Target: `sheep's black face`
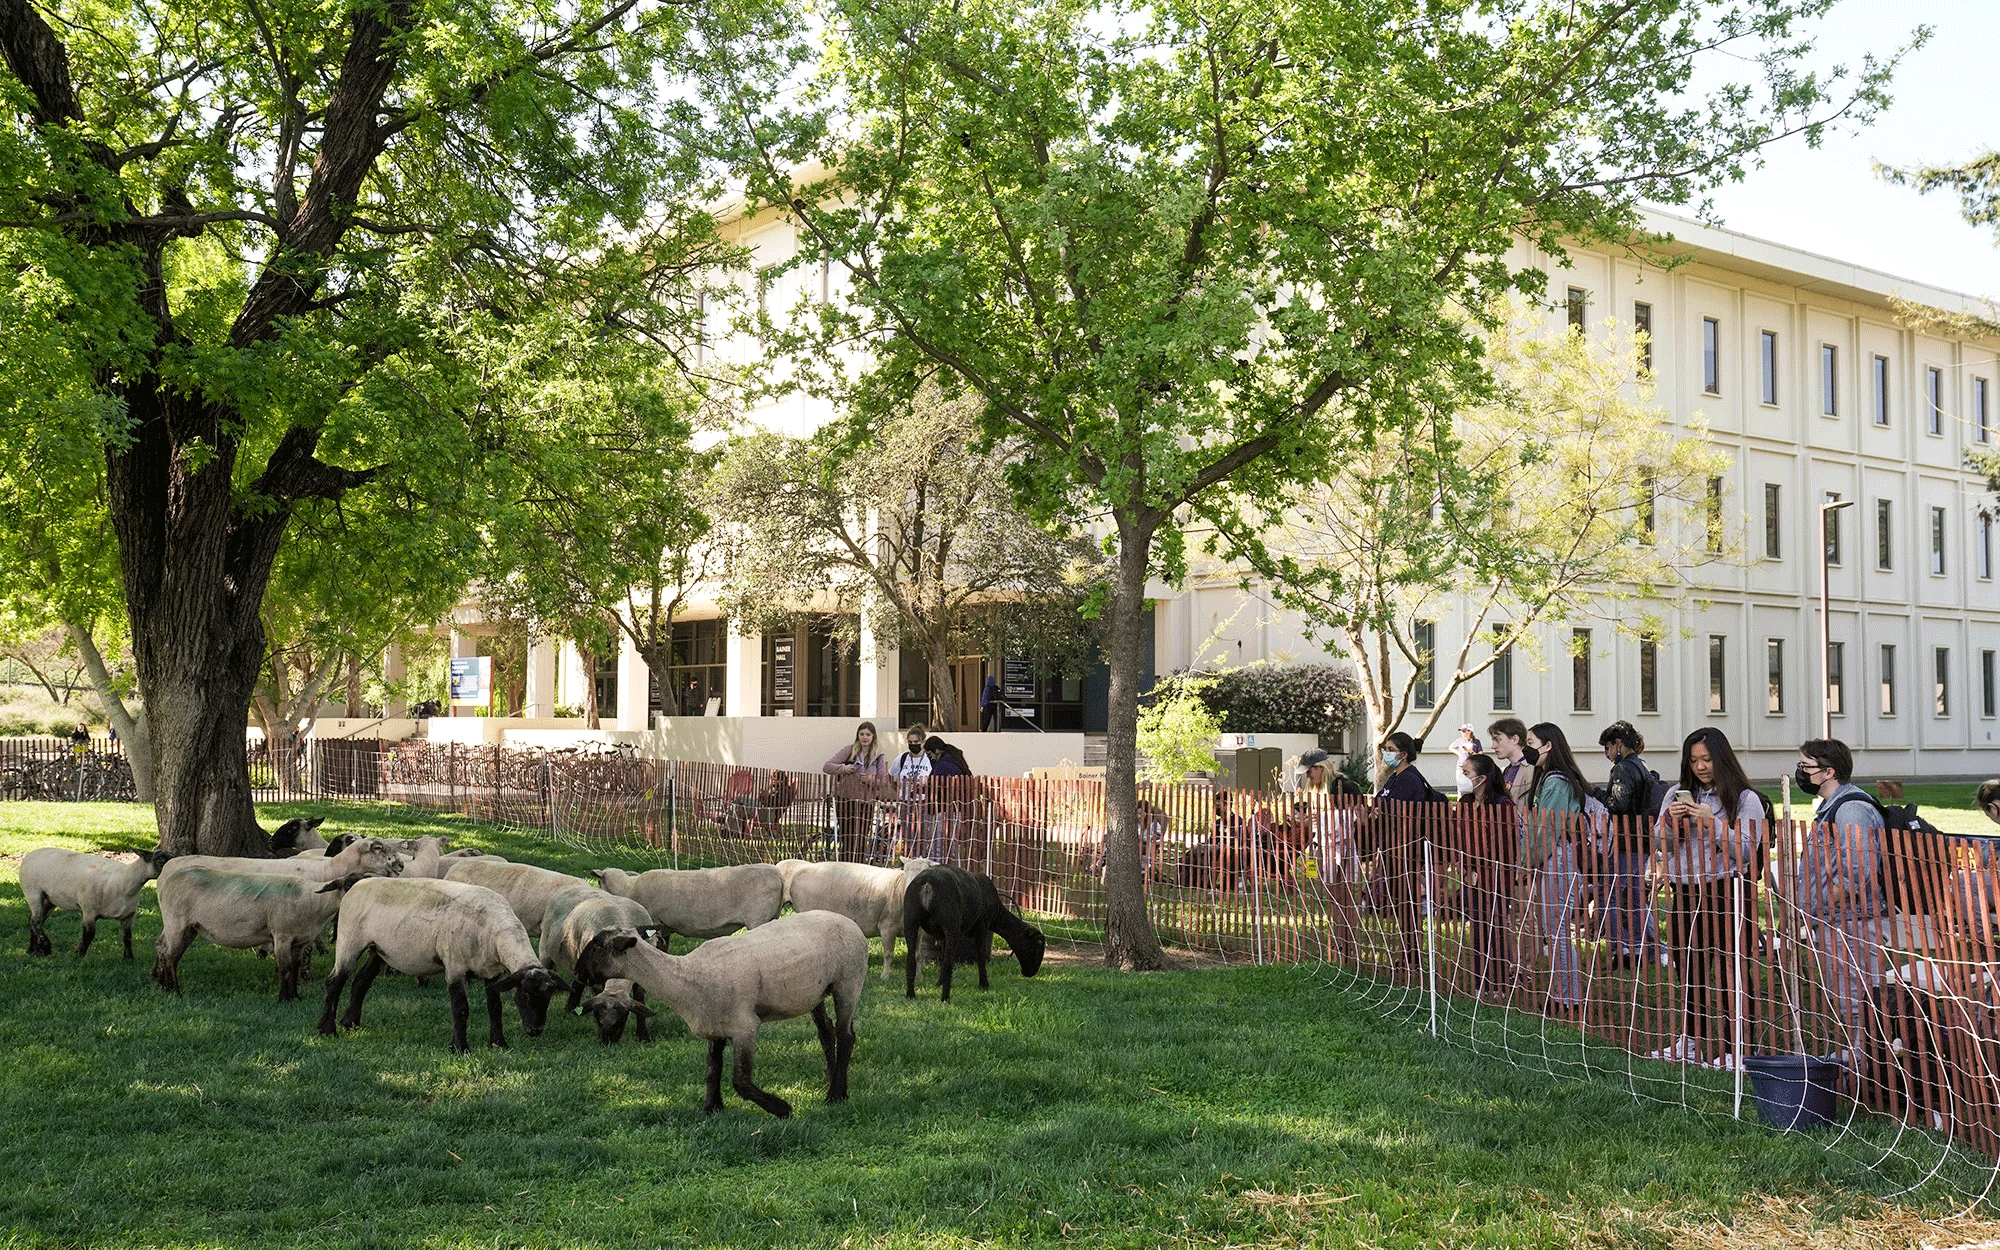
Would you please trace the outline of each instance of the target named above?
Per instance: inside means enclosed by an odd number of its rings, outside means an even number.
[[[1039,931],[1031,928],[1012,949],[1020,967],[1023,977],[1031,978],[1036,975],[1043,961],[1046,947],[1046,940]]]

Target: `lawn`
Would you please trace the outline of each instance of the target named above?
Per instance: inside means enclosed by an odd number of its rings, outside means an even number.
[[[813,1028],[803,1020],[770,1025],[758,1055],[760,1080],[799,1106],[792,1121],[774,1120],[734,1099],[713,1119],[698,1113],[702,1049],[669,1017],[652,1044],[601,1048],[584,1022],[560,1016],[541,1039],[525,1039],[509,1011],[510,1050],[450,1056],[444,990],[386,977],[370,998],[365,1028],[330,1040],[313,1032],[318,1000],[279,1006],[270,963],[199,943],[181,964],[185,998],[160,993],[145,978],[158,920],[148,897],[137,925],[140,960],[119,961],[115,939],[74,960],[75,917],[55,920],[56,957],[28,959],[17,856],[34,845],[150,844],[148,814],[135,808],[0,804],[0,1044],[6,1075],[0,1108],[0,1246],[1143,1246],[1659,1246],[1683,1244],[1956,1244],[2000,1233],[1977,1220],[1918,1225],[1928,1210],[1881,1198],[1894,1184],[1801,1137],[1633,1102],[1622,1089],[1560,1081],[1437,1044],[1330,991],[1319,968],[1233,968],[1118,976],[1081,959],[1055,960],[1031,983],[1002,962],[989,993],[968,985],[949,1007],[871,982],[861,1009],[851,1102],[825,1107]],[[440,829],[515,858],[572,870],[607,862],[643,866],[631,850],[604,855],[443,817],[339,809],[328,829],[406,833]],[[267,825],[301,809],[268,809]]]

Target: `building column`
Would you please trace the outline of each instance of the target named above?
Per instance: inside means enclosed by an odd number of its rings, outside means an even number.
[[[399,643],[392,642],[384,650],[382,658],[384,681],[390,692],[385,700],[384,719],[399,719],[408,716],[409,710],[408,700],[399,690],[408,677],[402,649]]]
[[[747,635],[739,633],[732,622],[725,636],[725,659],[727,666],[725,689],[725,713],[734,717],[754,717],[762,714],[762,684],[763,640],[761,634]]]
[[[859,703],[860,717],[877,721],[882,733],[888,734],[898,727],[900,712],[898,681],[900,667],[899,650],[876,636],[864,614],[862,620]]]
[[[649,670],[630,638],[620,635],[619,642],[616,728],[620,730],[641,731],[649,729],[648,704]]]
[[[531,639],[528,648],[524,715],[532,719],[553,718],[555,704],[557,644],[548,638]]]

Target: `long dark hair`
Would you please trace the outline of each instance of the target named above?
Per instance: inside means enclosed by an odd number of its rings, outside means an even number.
[[[1467,756],[1467,765],[1478,778],[1477,803],[1483,806],[1511,805],[1511,797],[1505,784],[1503,771],[1498,763],[1490,755],[1477,751]]]
[[[1542,780],[1551,774],[1563,777],[1580,803],[1589,792],[1589,788],[1575,759],[1563,731],[1553,723],[1543,722],[1530,727],[1528,731],[1544,745],[1537,762],[1537,783],[1530,802],[1530,806],[1538,806]]]
[[[1698,743],[1706,747],[1713,764],[1714,790],[1723,807],[1722,819],[1733,823],[1737,819],[1739,804],[1744,793],[1753,788],[1725,735],[1719,729],[1709,726],[1695,730],[1684,739],[1681,754],[1679,787],[1693,794],[1704,788],[1693,773],[1690,761],[1692,747]]]

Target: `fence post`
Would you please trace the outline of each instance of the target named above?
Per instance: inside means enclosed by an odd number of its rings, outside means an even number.
[[[1744,981],[1743,925],[1745,918],[1744,895],[1745,879],[1739,874],[1732,876],[1731,939],[1733,972],[1731,1001],[1732,1007],[1732,1043],[1734,1088],[1733,1093],[1733,1118],[1742,1119],[1744,1083],[1746,988]]]
[[[1423,896],[1429,1014],[1429,1031],[1431,1036],[1438,1037],[1438,1011],[1436,921],[1435,908],[1432,896],[1433,866],[1433,844],[1427,832],[1423,840],[1423,869],[1424,873]]]

